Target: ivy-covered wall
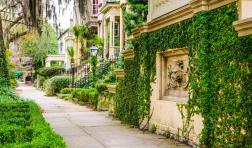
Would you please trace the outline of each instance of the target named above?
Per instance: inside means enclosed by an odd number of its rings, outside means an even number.
[[[252,97],[251,99],[252,81],[251,73],[252,67],[252,36],[248,36],[239,38],[232,24],[232,23],[238,19],[237,8],[236,4],[234,3],[211,11],[197,13],[193,18],[184,21],[167,27],[157,31],[143,34],[136,38],[132,41],[136,55],[134,59],[125,61],[125,78],[118,82],[115,103],[115,115],[124,122],[138,126],[143,117],[150,114],[150,98],[152,90],[151,85],[155,78],[156,72],[156,52],[163,51],[168,49],[186,47],[189,49],[190,64],[190,74],[189,78],[190,88],[190,99],[188,103],[189,112],[200,114],[203,118],[204,127],[201,134],[200,143],[206,147],[248,147],[252,146]]]

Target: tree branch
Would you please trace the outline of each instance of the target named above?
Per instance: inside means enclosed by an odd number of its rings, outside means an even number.
[[[15,25],[21,20],[23,19],[23,15],[22,15],[18,17],[12,22],[11,22],[9,26],[7,26],[5,30],[6,30],[7,33],[14,25]]]
[[[12,35],[13,36],[8,39],[8,43],[10,43],[14,41],[23,36],[27,35],[29,32],[30,31],[25,31],[21,33],[19,33]],[[7,45],[8,45],[8,44],[7,43]]]
[[[18,2],[12,5],[7,6],[0,10],[0,12],[4,11],[4,10],[9,8],[16,7],[19,3],[20,5],[20,1],[18,1]]]
[[[21,24],[32,27],[31,25],[27,25],[26,23],[22,22],[18,22],[15,24]],[[15,21],[4,19],[1,20],[4,21],[13,23]]]

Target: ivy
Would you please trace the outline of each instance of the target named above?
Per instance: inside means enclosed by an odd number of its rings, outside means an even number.
[[[115,106],[116,110],[115,111],[115,115],[121,120],[127,123],[130,123],[134,125],[138,125],[139,115],[138,109],[140,106],[139,102],[140,100],[134,98],[138,97],[136,95],[138,91],[136,88],[138,88],[137,77],[135,77],[134,73],[135,72],[138,72],[136,74],[140,72],[135,71],[136,67],[134,66],[139,64],[137,62],[136,60],[130,60],[126,62],[125,63],[125,70],[129,72],[128,74],[130,74],[124,79],[126,80],[119,80],[119,84],[117,90],[119,93],[116,94],[115,102]]]
[[[5,45],[4,44],[3,36],[1,34],[0,36],[0,87],[6,87],[10,86],[10,82],[9,73],[8,63],[6,58],[7,58]],[[0,21],[0,25],[2,25],[1,23]],[[0,32],[1,33],[1,29]]]
[[[6,49],[4,47],[0,47],[0,87],[6,87],[10,86],[9,72],[6,58]]]
[[[154,82],[156,74],[156,53],[168,49],[185,47],[189,49],[189,64],[190,68],[189,81],[190,89],[189,94],[190,98],[185,107],[187,111],[187,115],[200,114],[203,118],[204,127],[201,133],[200,141],[201,147],[248,147],[252,145],[252,108],[251,87],[252,40],[252,36],[248,36],[239,38],[232,24],[238,19],[237,8],[235,3],[210,11],[199,12],[192,18],[156,31],[142,34],[131,41],[134,47],[135,55],[134,59],[125,61],[124,72],[125,70],[125,78],[120,80],[117,86],[115,113],[118,118],[130,124],[138,126],[140,121],[145,117],[150,114],[150,98],[152,91],[150,82]],[[189,117],[184,118],[190,121]]]

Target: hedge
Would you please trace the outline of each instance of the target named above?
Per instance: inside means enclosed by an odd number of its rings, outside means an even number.
[[[54,95],[58,93],[60,93],[60,92],[63,88],[67,88],[70,84],[71,82],[71,78],[67,76],[55,76],[49,79],[44,82],[44,87],[47,95]]]
[[[59,92],[62,94],[72,94],[72,92],[73,92],[75,88],[64,88]]]
[[[48,123],[46,123],[40,112],[39,108],[34,102],[21,100],[20,98],[16,96],[7,88],[1,88],[1,90],[7,90],[7,93],[0,91],[0,128],[0,147],[9,147],[13,148],[28,147],[60,147],[65,148],[66,146],[63,140],[63,138],[56,134],[50,127]]]
[[[94,88],[78,88],[76,89],[72,92],[73,96],[73,97],[78,99],[78,101],[83,102],[88,102],[96,106],[98,101],[98,91]]]
[[[39,68],[38,73],[39,75],[44,77],[47,78],[45,79],[50,78],[57,75],[62,75],[65,71],[65,69],[61,67],[44,67],[40,69]]]

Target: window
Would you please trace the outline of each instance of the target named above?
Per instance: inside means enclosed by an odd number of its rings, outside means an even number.
[[[115,22],[114,27],[115,27],[114,30],[114,44],[115,46],[119,46],[120,44],[120,23],[119,22]]]
[[[92,5],[93,9],[93,15],[97,15],[98,13],[98,0],[91,0],[93,1]]]

